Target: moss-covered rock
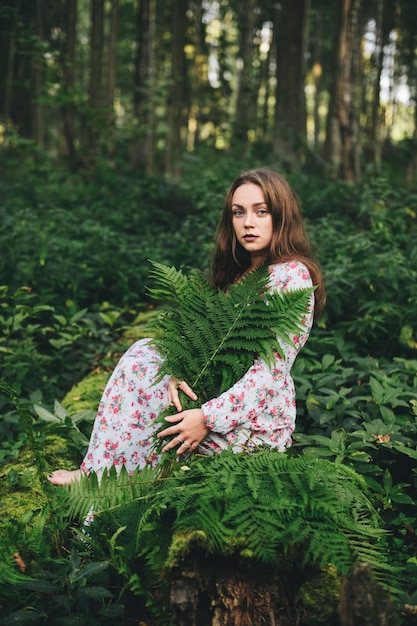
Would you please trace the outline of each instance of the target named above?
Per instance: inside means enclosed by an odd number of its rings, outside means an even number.
[[[301,623],[305,626],[325,626],[338,623],[337,615],[339,603],[341,579],[336,570],[332,565],[328,565],[322,568],[314,575],[303,583],[300,588],[298,594],[298,610],[301,615]]]
[[[110,374],[107,370],[94,370],[85,377],[78,383],[67,393],[62,402],[63,405],[71,416],[82,411],[92,410],[96,410],[100,401],[102,394]]]
[[[13,517],[19,519],[27,512],[41,508],[45,501],[44,493],[39,482],[33,451],[27,447],[20,450],[18,457],[3,465],[0,469],[0,516],[6,519]],[[61,402],[70,417],[86,412],[91,411],[90,423],[96,411],[105,386],[113,368],[121,356],[130,345],[139,339],[149,336],[148,322],[154,318],[156,314],[153,309],[139,314],[132,326],[128,328],[117,343],[115,350],[106,357],[106,367],[97,368],[86,376],[69,391]],[[65,437],[66,428],[61,426],[57,435],[51,428],[51,434],[45,435],[45,441],[42,445],[42,452],[45,462],[45,467],[51,470],[58,468],[73,470],[78,467],[82,456],[82,450],[77,451],[70,433]]]
[[[0,470],[0,518],[7,519],[21,519],[29,511],[36,511],[46,504],[46,494],[40,483],[38,472],[33,452],[28,448],[23,448],[20,453],[18,458],[2,466]],[[66,440],[58,435],[48,436],[43,446],[43,451],[46,467],[61,467],[65,469],[74,469],[77,465],[77,460],[69,454]]]

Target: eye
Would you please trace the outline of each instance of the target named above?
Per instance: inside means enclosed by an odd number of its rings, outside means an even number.
[[[235,208],[237,209],[233,209],[232,212],[233,217],[240,217],[244,215],[244,211],[241,209]]]
[[[262,216],[267,215],[269,214],[269,210],[266,208],[260,208],[258,211],[258,215]]]

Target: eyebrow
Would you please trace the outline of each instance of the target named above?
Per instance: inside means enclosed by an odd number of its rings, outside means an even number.
[[[265,201],[260,201],[262,202],[257,202],[252,204],[251,206],[255,207],[265,205],[267,205],[267,202]],[[235,207],[244,208],[244,206],[237,203],[234,203],[230,206]]]

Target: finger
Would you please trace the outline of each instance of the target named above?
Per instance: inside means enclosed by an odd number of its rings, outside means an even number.
[[[181,439],[181,433],[180,435],[179,429],[176,423],[180,421],[181,421],[182,418],[178,418],[178,415],[173,415],[175,416],[170,416],[164,419],[167,421],[169,421],[173,422],[173,426],[169,426],[163,430],[158,432],[157,435],[158,438],[164,438],[172,435],[179,436]]]
[[[171,378],[168,383],[168,397],[170,404],[176,408],[178,412],[182,411],[182,406],[179,398],[178,389],[179,382],[175,378]]]
[[[176,436],[178,437],[175,437],[162,448],[162,452],[168,451],[173,448],[177,446],[178,446],[177,453],[178,454],[180,454],[184,452],[186,448],[185,444],[184,446],[184,441],[179,437],[181,436]],[[185,449],[180,452],[181,447]]]
[[[178,388],[186,394],[189,398],[193,400],[197,400],[197,396],[195,393],[191,388],[185,381],[181,381],[178,385]]]
[[[174,424],[179,422],[183,420],[183,413],[178,413],[173,415],[167,416],[165,417],[165,421],[169,422]]]
[[[182,410],[182,405],[179,398],[177,389],[176,388],[173,394],[172,403],[175,407],[178,412],[181,412]]]

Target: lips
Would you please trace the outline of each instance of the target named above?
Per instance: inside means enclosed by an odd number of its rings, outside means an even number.
[[[246,235],[242,238],[246,241],[255,241],[258,237],[254,235]]]

